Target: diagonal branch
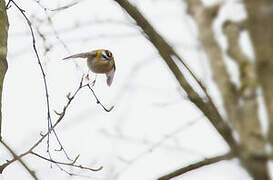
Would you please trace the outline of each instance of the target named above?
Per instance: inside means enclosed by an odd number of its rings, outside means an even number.
[[[229,160],[235,157],[233,153],[229,152],[229,153],[211,158],[207,158],[203,160],[197,162],[184,167],[176,170],[175,171],[163,176],[157,179],[160,180],[168,180],[175,177],[179,176],[193,170],[209,165],[225,160]]]
[[[34,171],[31,170],[22,159],[20,159],[16,153],[2,140],[0,141],[2,145],[3,144],[6,149],[11,153],[15,160],[16,158],[20,163],[27,171],[33,178],[33,179],[38,180],[38,179]],[[3,167],[3,164],[0,168],[0,173],[1,175],[3,171],[6,166],[8,166],[8,163],[5,163]]]
[[[75,163],[78,158],[77,156],[75,159],[75,160],[69,163],[67,163],[56,161],[51,158],[50,153],[49,154],[50,158],[46,158],[35,153],[33,151],[48,135],[50,132],[50,130],[48,130],[46,134],[42,135],[41,133],[41,138],[28,149],[28,150],[23,153],[19,155],[14,156],[14,158],[1,165],[0,166],[0,175],[4,169],[8,166],[14,162],[18,160],[20,161],[23,157],[29,154],[31,154],[41,158],[42,159],[47,160],[54,163],[62,170],[69,174],[72,174],[67,172],[59,166],[61,165],[68,165],[79,168],[94,171],[98,171],[102,169],[104,167],[100,167],[96,169],[91,168],[87,167],[84,167],[80,165],[75,165]],[[97,97],[95,93],[90,86],[91,85],[87,84],[83,85],[83,77],[82,77],[78,88],[74,93],[72,96],[71,93],[68,93],[66,97],[67,97],[68,101],[64,107],[62,112],[59,113],[55,111],[56,114],[60,116],[59,117],[53,125],[52,128],[54,129],[63,119],[66,113],[67,109],[70,105],[73,100],[82,88],[88,87],[91,91],[92,90],[92,93],[96,99],[97,103],[98,104],[99,104],[103,107],[106,112],[110,112],[113,108],[107,109],[105,107],[100,101]]]
[[[164,60],[174,75],[176,79],[180,85],[186,92],[188,96],[192,103],[196,105],[204,114],[210,121],[217,130],[221,136],[225,139],[226,143],[228,143],[232,150],[237,151],[237,144],[235,140],[232,135],[232,130],[223,119],[214,104],[208,96],[208,102],[204,102],[200,96],[191,86],[188,82],[185,77],[180,70],[175,62],[174,56],[178,54],[174,50],[167,42],[152,26],[146,19],[139,11],[136,7],[132,5],[129,1],[125,0],[115,0],[136,22],[138,26],[142,29],[147,36],[149,40],[155,47],[158,51],[163,60]]]
[[[19,160],[25,156],[32,153],[35,148],[47,137],[50,132],[49,133],[49,129],[46,134],[42,135],[41,133],[41,138],[28,149],[28,150],[14,158],[1,165],[0,164],[0,169],[3,171],[7,166],[18,160]],[[52,128],[54,129],[61,121],[64,117],[66,113],[67,109],[68,108],[75,97],[81,89],[87,86],[82,84],[83,80],[83,78],[82,77],[80,84],[78,88],[72,96],[71,96],[70,92],[67,96],[68,101],[66,105],[64,107],[62,112],[60,113],[55,112],[59,117],[53,125]],[[0,173],[1,175],[1,171]]]

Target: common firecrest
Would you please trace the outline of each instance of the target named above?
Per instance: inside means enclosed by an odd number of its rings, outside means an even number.
[[[90,70],[95,73],[98,74],[106,74],[107,81],[107,85],[110,86],[111,86],[114,76],[116,68],[114,58],[110,50],[100,49],[98,50],[94,50],[90,52],[81,53],[70,56],[63,59],[63,60],[73,58],[87,58],[87,64]]]

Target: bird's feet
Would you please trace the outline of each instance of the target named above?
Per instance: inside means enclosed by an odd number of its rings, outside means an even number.
[[[91,83],[91,85],[93,88],[96,82],[96,79],[92,81],[94,82]]]
[[[85,79],[89,81],[90,79],[89,78],[89,74],[90,73],[86,74]]]
[[[91,78],[90,80],[90,76],[88,72],[85,76],[84,76],[88,83],[89,85]],[[95,79],[91,82],[91,85],[93,88],[96,82],[97,75],[96,73]]]

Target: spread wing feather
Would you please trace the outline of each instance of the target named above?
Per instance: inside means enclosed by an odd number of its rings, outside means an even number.
[[[111,71],[110,70],[107,74],[106,72],[107,81],[107,85],[110,86],[111,86],[114,76],[116,68],[115,65],[114,66]]]
[[[69,59],[72,58],[87,58],[92,55],[94,55],[92,53],[88,52],[84,53],[81,53],[70,56],[63,58],[63,60]]]

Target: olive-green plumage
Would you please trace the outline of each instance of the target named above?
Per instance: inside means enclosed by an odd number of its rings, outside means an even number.
[[[109,50],[99,49],[100,50],[96,50],[89,52],[76,54],[65,58],[63,59],[78,58],[87,58],[87,64],[90,70],[95,73],[100,74],[106,74],[107,80],[107,84],[109,87],[112,83],[116,68],[115,66],[115,62],[111,52]]]

